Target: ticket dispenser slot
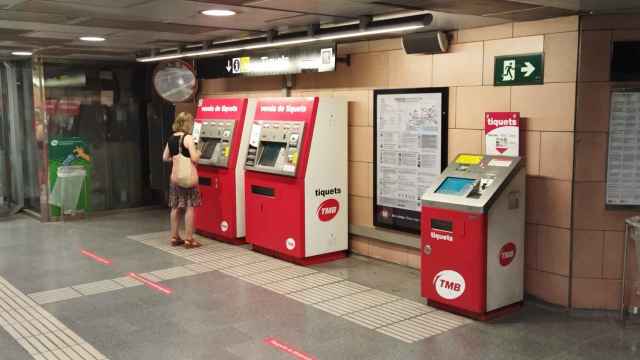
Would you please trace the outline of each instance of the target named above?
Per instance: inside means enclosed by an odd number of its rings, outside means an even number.
[[[288,176],[295,176],[301,149],[300,148],[304,126],[304,122],[286,121],[260,121],[253,124],[251,134],[245,167],[250,170]]]
[[[210,121],[203,124],[200,133],[200,144],[201,158],[198,164],[222,167],[228,167],[229,160],[232,144],[235,122],[231,121],[219,120],[221,121]]]

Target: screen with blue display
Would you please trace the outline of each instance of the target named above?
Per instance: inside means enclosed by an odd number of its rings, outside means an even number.
[[[460,196],[465,195],[470,191],[476,181],[475,179],[462,178],[454,177],[447,177],[438,188],[435,193],[451,195],[456,195]]]

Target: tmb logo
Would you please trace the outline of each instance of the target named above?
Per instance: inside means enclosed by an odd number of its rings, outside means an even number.
[[[505,267],[512,263],[516,255],[516,247],[514,243],[510,242],[509,242],[502,247],[499,252],[499,262],[501,266]]]
[[[433,284],[435,288],[438,295],[445,299],[450,300],[455,299],[459,297],[464,293],[466,284],[464,279],[458,272],[451,270],[444,270],[435,275],[433,280]]]
[[[335,188],[329,189],[316,189],[315,192],[316,197],[325,197],[331,195],[336,195],[341,194],[341,189],[336,187]]]
[[[320,221],[326,222],[331,220],[338,214],[340,207],[339,202],[335,199],[331,198],[324,201],[320,204],[317,210],[317,215]]]
[[[443,234],[444,233],[439,233],[432,231],[430,234],[431,238],[434,240],[442,240],[446,241],[453,242],[453,237],[452,235],[447,233]]]

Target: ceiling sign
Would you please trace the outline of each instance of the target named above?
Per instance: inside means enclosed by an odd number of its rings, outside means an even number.
[[[321,72],[334,71],[336,62],[335,51],[335,44],[321,45],[282,49],[262,52],[240,53],[229,56],[197,59],[198,78],[217,78],[247,76],[261,76],[295,74],[306,72]]]
[[[536,54],[518,55],[500,56],[495,58],[494,77],[494,86],[500,86],[525,85],[529,85],[544,84],[543,53]]]

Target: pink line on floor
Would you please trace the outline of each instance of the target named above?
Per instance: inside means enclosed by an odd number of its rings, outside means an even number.
[[[155,282],[145,278],[140,275],[139,275],[135,273],[131,272],[127,274],[130,277],[141,282],[151,289],[158,291],[166,295],[170,295],[172,293],[172,289],[163,286]]]
[[[99,256],[94,253],[87,250],[82,250],[81,252],[83,255],[92,259],[99,263],[110,266],[112,263],[112,261],[110,260]]]
[[[294,348],[273,337],[267,337],[262,341],[266,344],[274,347],[284,352],[289,354],[297,359],[302,360],[318,360],[314,357]]]

